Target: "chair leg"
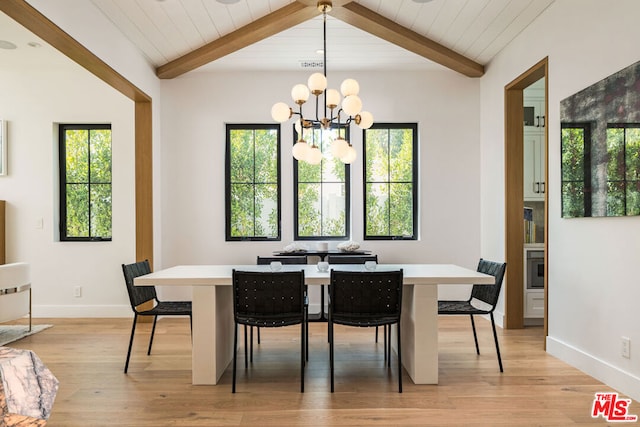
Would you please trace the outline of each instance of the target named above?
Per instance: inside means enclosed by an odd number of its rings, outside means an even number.
[[[491,311],[490,315],[492,326],[497,355],[498,360],[501,374],[503,371],[503,367],[502,363],[501,358],[496,330],[493,313]]]
[[[252,325],[250,328],[250,362],[253,363],[253,334],[254,328]]]
[[[388,326],[384,325],[383,333],[384,337],[384,360],[386,361],[390,359],[390,354],[388,354],[388,344],[387,337],[388,339],[387,331],[387,327]]]
[[[400,322],[398,322],[397,325],[397,349],[398,361],[399,393],[402,393],[402,370],[401,343]],[[389,325],[389,330],[391,329],[391,325]],[[389,336],[389,340],[391,339]]]
[[[307,363],[309,359],[309,329],[308,312],[308,308],[305,308],[305,321],[304,319],[305,325],[305,359]]]
[[[247,325],[244,325],[244,342],[245,362],[245,369],[248,369],[248,348],[247,329]]]
[[[330,352],[330,381],[331,393],[335,392],[334,391],[334,347],[333,324],[330,319],[328,323],[329,335],[328,333]]]
[[[301,324],[301,363],[300,361],[301,367],[301,393],[304,393],[304,376],[306,356],[306,342],[305,338],[306,332],[304,315],[303,317],[303,321]]]
[[[261,344],[260,327],[257,327],[257,343],[260,344]]]
[[[237,345],[238,325],[234,323],[234,343],[233,350],[234,348],[233,361],[232,383],[232,393],[235,393],[236,389],[236,379],[237,357]]]
[[[137,320],[138,315],[134,313],[134,317],[133,322],[130,339],[128,349],[125,365],[124,370],[125,375],[128,371],[128,366],[129,364],[132,347]]]
[[[470,315],[472,327],[476,349],[478,355],[480,354],[479,349],[478,341],[477,336],[474,319],[473,315]]]
[[[378,326],[376,326],[375,333],[375,342],[378,343]]]
[[[388,367],[390,367],[391,361],[391,325],[385,325],[384,330],[384,332],[387,336],[386,343],[387,341],[387,351],[388,357],[387,361]]]
[[[155,331],[157,319],[157,314],[154,318],[151,334],[150,339],[147,355],[150,355]]]

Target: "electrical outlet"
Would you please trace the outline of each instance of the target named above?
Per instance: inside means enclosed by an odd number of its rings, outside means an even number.
[[[81,286],[78,286],[74,287],[74,295],[77,299],[78,298],[82,297],[82,288]]]
[[[630,358],[630,339],[627,337],[621,337],[621,353],[622,357],[626,358]]]

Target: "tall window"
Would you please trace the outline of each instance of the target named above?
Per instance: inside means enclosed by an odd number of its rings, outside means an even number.
[[[111,240],[112,234],[112,176],[111,125],[76,125],[59,125],[59,142],[60,204],[60,241],[98,241]]]
[[[330,148],[331,141],[338,136],[338,129],[325,129],[316,128],[305,132],[304,139],[309,142],[313,140],[323,153],[323,159],[319,165],[314,165],[294,160],[294,212],[296,212],[294,227],[294,236],[296,240],[331,239],[343,239],[349,236],[349,210],[350,202],[349,167],[331,155]],[[348,129],[340,129],[342,136],[349,140]],[[294,130],[294,141],[298,141],[298,137]]]
[[[281,240],[280,213],[280,125],[243,125],[227,124],[226,129],[226,241],[249,240]]]
[[[418,205],[417,172],[417,124],[394,124],[376,123],[371,128],[364,131],[364,238],[368,240],[417,239],[417,209]]]

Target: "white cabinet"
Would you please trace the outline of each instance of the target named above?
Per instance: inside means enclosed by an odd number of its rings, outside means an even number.
[[[524,248],[524,308],[524,319],[543,319],[545,308],[544,281],[544,245],[531,245]]]
[[[525,295],[524,318],[544,318],[544,291],[538,290],[525,290]]]
[[[525,131],[524,136],[524,167],[523,169],[524,201],[544,201],[546,189],[545,174],[545,148],[544,133],[530,132]]]

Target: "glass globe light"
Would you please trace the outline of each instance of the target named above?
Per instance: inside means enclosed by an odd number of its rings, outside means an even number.
[[[305,160],[310,164],[313,165],[319,165],[322,160],[322,153],[318,147],[314,146],[310,148]]]
[[[362,102],[357,95],[349,95],[344,98],[342,102],[342,108],[345,113],[350,116],[355,116],[361,111],[362,107]]]
[[[277,102],[279,103],[274,104],[271,110],[271,114],[273,119],[277,122],[282,123],[288,120],[291,116],[292,112],[290,108],[286,103],[282,102]]]
[[[337,90],[333,89],[328,89],[326,93],[326,106],[331,109],[333,109],[337,107],[340,103],[341,98],[340,94]]]
[[[349,146],[348,142],[343,138],[339,135],[331,144],[331,151],[332,155],[336,158],[340,158],[344,157],[347,153]]]
[[[362,129],[368,129],[372,126],[373,122],[373,117],[371,113],[367,111],[361,111],[356,118],[356,124]]]
[[[296,84],[292,89],[291,94],[292,98],[296,104],[302,105],[308,100],[309,96],[309,89],[305,85],[301,84]]]
[[[301,161],[306,160],[307,157],[311,148],[309,146],[304,140],[301,139],[293,145],[292,152],[293,156],[296,160]]]
[[[347,153],[341,158],[342,162],[346,164],[349,164],[356,160],[357,156],[357,152],[356,151],[353,147],[352,145],[349,145],[347,149]]]
[[[357,95],[359,92],[359,86],[358,82],[354,79],[346,79],[342,82],[341,87],[341,91],[342,95],[346,97],[352,95]]]
[[[308,87],[311,92],[312,93],[317,96],[321,94],[326,89],[327,85],[327,80],[325,76],[321,73],[313,73],[308,80]]]

